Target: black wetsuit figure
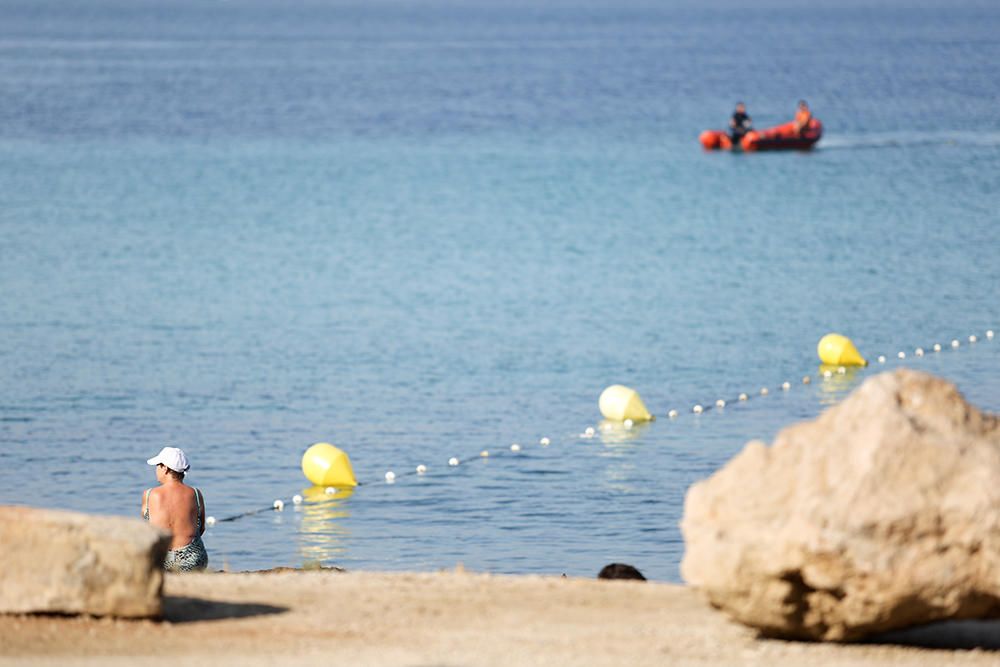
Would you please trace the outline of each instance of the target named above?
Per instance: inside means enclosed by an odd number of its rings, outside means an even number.
[[[730,137],[734,144],[738,144],[743,137],[752,127],[752,119],[744,112],[736,111],[733,114],[730,124]]]

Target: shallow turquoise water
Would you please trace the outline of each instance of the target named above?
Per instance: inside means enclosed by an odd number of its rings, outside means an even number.
[[[303,491],[298,458],[311,442],[330,440],[347,450],[364,485],[353,494],[220,524],[205,537],[215,566],[247,569],[319,560],[352,568],[429,569],[456,564],[488,571],[593,573],[610,560],[631,562],[652,578],[676,580],[682,544],[677,526],[687,486],[718,468],[750,438],[770,438],[786,423],[816,415],[877,369],[802,386],[799,378],[816,370],[815,343],[828,330],[849,334],[869,358],[907,350],[906,364],[950,377],[975,403],[999,410],[998,342],[965,343],[966,335],[999,329],[1000,124],[997,118],[1000,11],[988,6],[741,10],[740,22],[727,7],[558,4],[541,8],[493,5],[190,3],[163,14],[153,3],[3,3],[8,20],[0,26],[0,233],[0,365],[0,501],[126,514],[137,513],[141,490],[154,481],[144,461],[168,441],[188,450],[212,515],[226,517]],[[722,124],[735,97],[745,97],[759,126],[781,121],[804,95],[828,129],[819,149],[808,154],[703,154],[695,139],[702,128]],[[683,417],[581,440],[580,432],[598,423],[597,396],[615,381],[636,387],[657,415],[677,407]],[[772,395],[694,417],[689,407],[763,387]],[[961,338],[959,350],[916,359],[913,348]],[[431,474],[381,484],[385,470],[403,474],[423,462]],[[484,448],[495,456],[449,469],[448,457],[474,458]]]

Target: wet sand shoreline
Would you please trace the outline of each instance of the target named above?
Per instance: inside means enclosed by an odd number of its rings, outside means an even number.
[[[812,644],[763,639],[709,607],[693,588],[670,584],[528,576],[498,576],[460,572],[400,573],[279,571],[271,573],[168,575],[165,584],[164,621],[137,621],[49,616],[0,616],[0,665],[90,665],[94,664],[275,665],[307,661],[359,665],[762,665],[995,665],[1000,659],[1000,621],[910,633],[909,640],[926,646],[887,643],[852,645]]]

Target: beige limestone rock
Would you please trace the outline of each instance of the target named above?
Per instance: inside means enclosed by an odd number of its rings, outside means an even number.
[[[163,573],[160,565],[169,544],[168,534],[138,519],[89,515],[71,512],[7,506],[0,508],[0,612],[12,613],[40,612],[128,617],[154,617],[160,615]]]
[[[870,378],[839,405],[824,412],[817,420],[793,425],[780,432],[771,448],[755,440],[713,476],[692,486],[686,497],[682,529],[687,548],[681,566],[683,579],[705,591],[711,603],[740,621],[773,636],[848,641],[879,632],[946,619],[1000,617],[1000,420],[967,404],[952,384],[924,373],[900,370]]]

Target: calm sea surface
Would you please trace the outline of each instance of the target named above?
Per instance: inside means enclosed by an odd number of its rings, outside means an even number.
[[[851,335],[864,354],[944,375],[980,406],[1000,411],[1000,340],[967,344],[967,336],[1000,327],[1000,9],[995,3],[807,3],[502,2],[26,1],[0,4],[0,501],[137,516],[141,491],[155,482],[145,460],[169,442],[187,450],[212,515],[222,518],[284,499],[290,507],[215,526],[205,537],[214,567],[252,569],[312,562],[384,570],[451,568],[591,576],[608,561],[631,562],[653,579],[679,581],[683,496],[691,483],[712,473],[752,438],[770,439],[783,425],[819,414],[880,367],[802,386],[802,375],[816,374],[815,343],[828,330]],[[802,96],[827,126],[818,150],[808,154],[705,154],[696,140],[701,129],[723,126],[735,100],[744,98],[758,127],[786,121]],[[316,441],[331,441],[349,452],[363,487],[292,507],[290,497],[308,487],[298,467],[303,450]],[[636,387],[656,414],[679,408],[681,418],[580,438],[587,426],[599,427],[598,396],[612,382]],[[693,417],[691,407],[764,387],[772,395]],[[960,349],[916,359],[913,349],[961,339]],[[404,476],[420,463],[430,468],[424,477]],[[401,476],[392,486],[380,481],[389,469]]]

